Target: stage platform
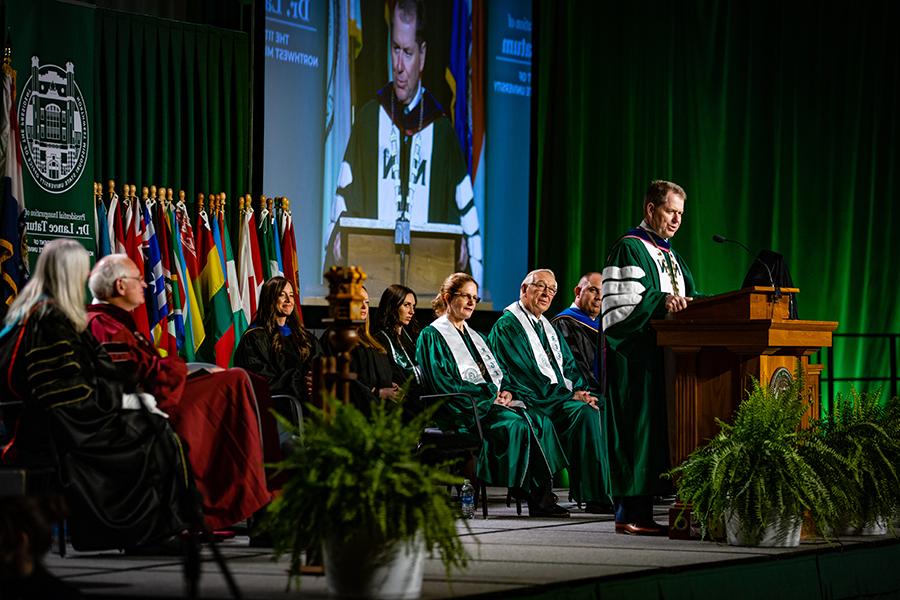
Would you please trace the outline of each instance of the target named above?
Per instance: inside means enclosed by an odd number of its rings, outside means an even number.
[[[806,539],[797,549],[768,549],[733,547],[718,543],[616,535],[612,515],[589,515],[574,508],[570,519],[533,519],[516,516],[514,507],[508,509],[499,494],[504,490],[492,489],[488,520],[477,518],[469,521],[469,532],[461,525],[461,535],[472,557],[466,570],[455,573],[449,583],[438,560],[428,560],[422,598],[473,597],[647,599],[727,598],[733,600],[744,598],[900,598],[900,540],[891,536],[845,538],[838,544]],[[51,554],[46,561],[50,571],[92,598],[184,598],[182,561],[179,556],[135,557],[112,552],[78,553],[71,551],[65,559]],[[264,599],[293,597],[326,598],[325,583],[323,577],[304,577],[299,591],[285,592],[287,559],[274,561],[270,550],[249,548],[247,537],[240,536],[219,545],[245,599]],[[227,586],[208,549],[204,549],[200,598],[230,598]],[[667,506],[656,506],[658,520],[663,521]],[[568,492],[557,490],[563,499]]]

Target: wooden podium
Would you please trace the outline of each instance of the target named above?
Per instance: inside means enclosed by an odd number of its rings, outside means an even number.
[[[800,365],[805,377],[805,395],[812,405],[804,421],[819,414],[819,377],[822,366],[809,364],[808,357],[822,347],[830,347],[837,322],[788,319],[788,293],[797,293],[797,288],[783,288],[777,299],[774,288],[757,286],[708,298],[695,300],[684,310],[652,323],[657,332],[657,345],[671,350],[674,355],[674,385],[668,387],[674,391],[674,407],[670,400],[670,452],[673,466],[680,464],[692,451],[719,432],[714,419],[729,421],[749,388],[751,375],[765,385],[780,385],[786,376],[792,378]]]
[[[394,222],[345,217],[340,220],[341,243],[346,264],[362,266],[368,275],[367,288],[373,305],[388,285],[400,282],[400,261],[394,245]],[[463,233],[461,225],[429,224],[411,225],[410,266],[406,285],[415,290],[420,297],[425,298],[435,294],[446,276],[458,270],[457,265]]]

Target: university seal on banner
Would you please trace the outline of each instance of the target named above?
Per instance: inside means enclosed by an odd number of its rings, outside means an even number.
[[[88,119],[85,102],[74,76],[74,65],[69,61],[64,68],[51,64],[41,65],[37,56],[31,58],[31,75],[22,89],[18,112],[23,159],[36,183],[45,191],[56,194],[63,193],[72,188],[80,179],[85,167],[88,154]]]

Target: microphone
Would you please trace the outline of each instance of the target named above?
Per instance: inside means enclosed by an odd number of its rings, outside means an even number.
[[[730,239],[718,234],[712,234],[712,240],[716,243],[722,244],[727,243],[732,243],[737,245],[744,249],[750,256],[754,258],[754,261],[760,263],[764,268],[768,276],[771,285],[774,289],[774,297],[777,299],[781,297],[781,288],[776,284],[770,267],[750,250],[746,245],[738,240]]]

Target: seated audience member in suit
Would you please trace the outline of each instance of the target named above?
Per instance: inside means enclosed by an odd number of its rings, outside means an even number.
[[[370,331],[369,308],[370,301],[368,291],[363,286],[362,291],[364,299],[360,316],[365,322],[357,326],[359,341],[351,352],[351,369],[358,377],[350,386],[351,401],[360,408],[364,408],[377,398],[394,400],[398,399],[399,385],[394,382],[391,361],[383,345],[377,341]],[[326,356],[336,355],[338,351],[331,339],[331,334],[333,330],[330,328],[325,331],[320,339]]]
[[[514,495],[527,499],[530,516],[568,517],[568,511],[557,505],[552,490],[552,475],[566,467],[566,458],[551,421],[539,412],[528,410],[508,391],[508,378],[495,358],[483,336],[469,327],[466,322],[471,316],[478,301],[478,289],[473,277],[464,273],[456,273],[446,279],[433,303],[439,317],[422,331],[418,340],[416,356],[425,378],[434,393],[467,393],[475,399],[484,437],[484,443],[476,460],[476,476],[488,484],[510,488]],[[437,416],[439,425],[476,435],[476,427],[469,403],[463,398],[449,397]]]
[[[571,464],[569,469],[571,497],[576,501],[586,503],[587,512],[606,512],[611,504],[606,489],[609,469],[602,426],[602,398],[593,395],[588,384],[581,374],[566,341],[560,337],[544,315],[557,291],[556,277],[550,270],[540,269],[527,274],[520,287],[520,299],[507,307],[492,328],[489,338],[498,360],[510,377],[511,391],[533,410],[541,412],[552,420]]]
[[[392,366],[392,382],[401,386],[409,383],[407,403],[412,405],[421,393],[421,385],[420,370],[415,358],[416,344],[419,329],[415,319],[416,295],[412,289],[398,284],[393,284],[387,287],[381,297],[378,307],[375,338],[386,350]]]
[[[317,340],[303,325],[296,310],[295,292],[291,283],[283,277],[277,276],[266,281],[261,290],[256,317],[242,336],[234,355],[234,365],[265,378],[271,394],[281,394],[293,396],[302,402],[310,401],[312,393],[312,367],[314,359],[321,354]]]
[[[85,284],[90,268],[88,253],[77,241],[59,238],[45,245],[30,279],[8,311],[5,329],[0,337],[0,366],[4,375],[0,384],[0,395],[7,400],[19,399],[24,403],[12,442],[4,449],[4,461],[22,467],[54,467],[70,511],[69,532],[73,546],[80,551],[134,547],[156,543],[201,520],[188,465],[184,460],[187,450],[150,394],[125,393],[122,370],[114,364],[102,346],[86,331]]]
[[[139,331],[132,314],[145,300],[146,283],[136,264],[124,254],[111,254],[99,260],[90,274],[89,286],[95,300],[87,309],[89,331],[103,346],[126,379],[126,392],[147,392],[155,397],[159,408],[169,416],[169,422],[187,446],[189,460],[197,487],[201,494],[206,525],[213,530],[235,524],[245,519],[271,500],[264,474],[259,411],[249,376],[241,369],[217,369],[213,372],[199,371],[189,376],[185,362],[177,356],[162,357],[151,342]]]

